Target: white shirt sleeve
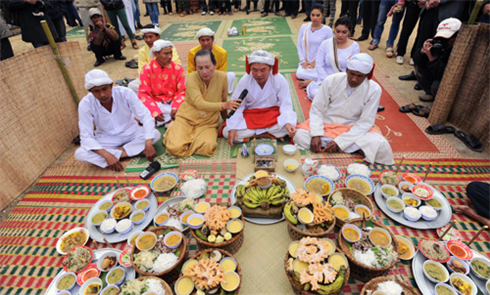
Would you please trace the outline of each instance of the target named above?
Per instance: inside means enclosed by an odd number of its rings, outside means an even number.
[[[305,29],[306,31],[307,24],[303,24],[300,29],[300,31],[298,35],[297,49],[298,55],[300,62],[301,63],[305,62],[305,52],[303,39],[305,34]]]
[[[319,47],[316,57],[316,62],[315,69],[317,73],[318,76],[317,81],[318,83],[322,83],[325,79],[327,77],[327,73],[325,70],[326,64],[325,60],[329,57],[326,56],[328,51],[327,48],[327,40],[323,41]]]
[[[325,133],[324,128],[324,120],[323,115],[326,111],[329,105],[330,99],[330,87],[332,79],[327,78],[322,84],[311,106],[310,111],[310,137],[324,136]]]
[[[247,98],[246,96],[245,98],[235,112],[230,118],[226,120],[227,124],[227,130],[243,130],[247,129],[246,121],[243,116],[243,112],[245,108],[245,101]],[[242,91],[246,88],[245,85],[248,84],[249,77],[246,73],[240,80],[236,86],[231,98],[231,100],[238,99]]]
[[[368,97],[363,99],[364,106],[362,110],[362,113],[359,119],[350,130],[349,132],[344,133],[333,140],[337,143],[337,144],[342,151],[347,148],[356,142],[360,138],[366,134],[372,127],[374,125],[381,94],[382,92],[381,87],[376,83],[368,80],[369,86]]]
[[[154,118],[152,117],[150,112],[133,91],[125,91],[125,95],[127,95],[130,108],[134,115],[143,125],[145,133],[145,140],[152,139],[154,138],[155,122]]]
[[[280,102],[280,114],[277,120],[279,127],[282,128],[288,123],[296,127],[297,121],[297,115],[293,109],[292,100],[290,92],[289,85],[285,77],[280,74],[275,75],[277,76],[272,76],[276,79],[277,83],[276,87],[278,87],[277,92],[277,97]]]
[[[90,106],[90,100],[89,96],[92,94],[88,94],[87,96],[82,99],[80,103],[78,108],[79,118],[79,124],[80,134],[81,146],[87,150],[100,150],[104,148],[99,144],[95,138],[94,131],[94,116],[93,111]]]

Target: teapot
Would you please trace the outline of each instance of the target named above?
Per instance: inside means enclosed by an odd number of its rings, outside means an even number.
[[[307,159],[305,159],[304,163],[301,168],[302,169],[302,173],[306,176],[310,176],[314,174],[314,173],[318,168],[318,160],[314,160],[309,158]]]

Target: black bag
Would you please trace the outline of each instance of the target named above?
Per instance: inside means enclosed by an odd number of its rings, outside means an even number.
[[[20,26],[19,18],[18,13],[17,11],[8,9],[6,3],[2,1],[0,1],[0,5],[1,11],[5,20],[7,24],[15,25],[16,26]]]

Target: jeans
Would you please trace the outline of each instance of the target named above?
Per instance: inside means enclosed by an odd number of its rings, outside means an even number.
[[[80,17],[76,8],[73,3],[67,3],[67,12],[68,18],[70,22],[69,25],[73,25],[72,24],[76,25],[75,19],[76,20],[77,20],[79,25],[83,27],[83,23]]]
[[[136,24],[141,24],[140,17],[139,0],[132,0],[133,15],[134,19],[133,21],[137,23]]]
[[[147,11],[149,14],[152,24],[157,25],[159,24],[159,18],[158,20],[159,14],[158,3],[145,3]]]
[[[377,22],[374,32],[374,38],[372,44],[379,45],[381,37],[384,29],[384,25],[387,19],[387,14],[390,10],[398,1],[394,0],[382,0],[380,4]],[[389,37],[387,43],[387,47],[392,47],[396,38],[398,34],[400,23],[403,17],[403,12],[401,12],[392,14],[392,24],[390,30]]]
[[[119,10],[106,11],[111,23],[115,28],[119,36],[119,38],[122,38],[119,28],[118,19],[120,20],[130,40],[133,40],[134,38],[133,32],[129,26],[126,13],[124,8]]]

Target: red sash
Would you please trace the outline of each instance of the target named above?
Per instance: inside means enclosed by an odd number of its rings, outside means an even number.
[[[269,128],[277,124],[277,119],[280,114],[279,107],[278,106],[274,107],[258,109],[247,109],[243,111],[243,116],[246,122],[247,129],[258,129]],[[222,130],[226,125],[226,121],[220,128],[218,136],[222,138]]]

